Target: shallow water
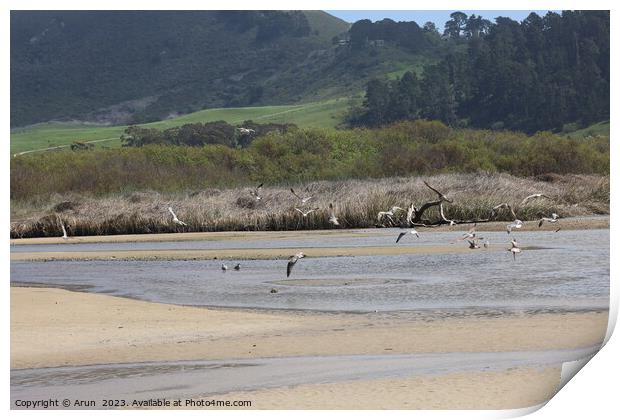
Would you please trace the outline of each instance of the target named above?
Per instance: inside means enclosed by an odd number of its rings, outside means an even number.
[[[290,278],[286,278],[286,260],[261,260],[241,261],[241,270],[221,272],[221,260],[189,261],[63,261],[11,263],[11,281],[15,283],[34,283],[87,288],[91,291],[158,302],[205,306],[334,311],[357,311],[496,310],[561,310],[606,309],[609,303],[609,230],[595,230],[548,232],[516,232],[510,236],[503,232],[480,232],[492,242],[493,248],[461,253],[342,257],[311,257],[313,247],[364,246],[400,246],[394,243],[400,229],[363,230],[357,235],[339,236],[338,232],[294,238],[258,239],[141,243],[18,245],[12,247],[12,252],[162,249],[290,248],[292,253],[303,250],[310,256],[297,263]],[[449,232],[426,232],[418,239],[407,234],[400,243],[427,245],[466,244],[458,240],[460,231]],[[507,250],[511,236],[516,237],[524,250],[515,261]],[[234,261],[224,261],[232,268]]]
[[[22,399],[31,400],[54,398],[64,398],[89,400],[94,399],[100,409],[103,399],[125,399],[129,405],[133,399],[208,397],[212,394],[314,383],[331,383],[343,381],[409,377],[417,375],[436,375],[460,372],[478,372],[504,370],[519,367],[534,367],[559,366],[564,362],[582,359],[596,352],[598,348],[517,352],[471,353],[449,353],[402,355],[297,357],[149,363],[114,364],[34,369],[12,369],[11,374],[11,399],[14,409],[16,400]]]

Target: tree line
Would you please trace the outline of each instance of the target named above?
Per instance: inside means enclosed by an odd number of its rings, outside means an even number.
[[[298,127],[292,123],[282,124],[272,123],[260,124],[247,119],[239,126],[235,126],[223,121],[219,121],[204,123],[192,123],[163,130],[138,126],[129,126],[120,137],[124,147],[141,147],[150,145],[204,146],[210,144],[219,144],[231,147],[247,147],[255,138],[273,131],[283,133]]]
[[[610,24],[608,11],[565,11],[560,14],[551,12],[542,17],[533,12],[521,23],[499,16],[494,24],[478,16],[455,12],[445,26],[444,41],[455,43],[461,47],[451,49],[439,62],[425,66],[419,74],[409,71],[396,80],[373,79],[368,83],[362,107],[351,110],[348,120],[352,126],[379,126],[396,121],[423,118],[440,120],[451,126],[520,130],[530,133],[541,130],[560,130],[567,123],[586,125],[609,118],[610,96]]]

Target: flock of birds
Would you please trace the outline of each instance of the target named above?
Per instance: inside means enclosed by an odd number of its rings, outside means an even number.
[[[414,226],[413,217],[417,210],[412,203],[406,210],[397,206],[392,206],[389,210],[378,212],[376,220],[380,223],[386,219],[394,225],[394,218],[398,212],[406,212],[406,228],[400,232],[396,239],[397,244],[408,234],[419,238],[420,236]],[[321,210],[317,207],[303,208],[314,198],[310,194],[307,187],[303,195],[298,194],[292,187],[290,191],[302,205],[294,208],[302,217],[306,217],[312,213]],[[462,235],[461,240],[467,240],[470,249],[480,249],[479,242],[485,239],[477,235],[476,229],[476,223],[470,230]],[[289,257],[286,270],[287,279],[291,274],[292,269],[299,260],[307,257],[302,251]],[[538,222],[538,227],[542,227],[544,223],[556,224],[559,220],[558,214],[553,213],[548,217],[541,217]],[[335,227],[340,225],[332,203],[329,204],[328,222]],[[509,235],[516,229],[520,229],[524,226],[524,222],[515,218],[515,220],[506,226],[506,230]],[[188,224],[179,219],[172,207],[168,207],[172,223],[184,227]],[[515,238],[513,238],[508,249],[512,253],[514,261],[521,250]],[[251,189],[250,193],[256,201],[262,200],[261,191],[263,182],[255,188]],[[449,198],[425,182],[425,185],[437,194],[441,202],[453,203]],[[530,195],[519,204],[523,205],[531,200],[539,198],[550,198],[542,194],[538,193]],[[514,217],[514,212],[508,204],[504,203],[492,208],[493,216],[501,208],[508,208]],[[439,206],[441,217],[452,226],[456,224],[453,220],[448,220],[443,213],[443,206]],[[62,239],[68,240],[67,231],[63,222],[59,219],[63,234]],[[242,266],[238,262],[232,269],[239,271]],[[225,263],[220,267],[223,272],[228,271],[228,267]],[[488,248],[490,244],[488,239],[483,242],[484,248]],[[559,227],[555,232],[560,231]]]

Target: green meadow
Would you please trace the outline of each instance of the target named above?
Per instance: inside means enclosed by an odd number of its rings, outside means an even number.
[[[161,121],[145,124],[139,126],[164,129],[191,123],[223,120],[231,124],[239,124],[246,120],[252,120],[257,122],[292,123],[301,127],[332,128],[337,126],[341,121],[350,104],[350,98],[339,98],[324,101],[292,105],[233,108],[221,108],[209,109]],[[120,137],[127,126],[106,126],[72,123],[51,122],[11,130],[11,154],[69,145],[76,141],[91,142],[98,147],[120,147]]]

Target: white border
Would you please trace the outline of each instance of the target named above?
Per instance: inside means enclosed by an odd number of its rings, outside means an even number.
[[[2,214],[2,223],[5,239],[9,236],[10,215],[8,199],[9,195],[9,104],[10,92],[9,51],[10,25],[9,10],[56,9],[60,10],[83,9],[148,10],[250,9],[355,10],[531,10],[601,9],[612,10],[612,75],[617,75],[618,15],[620,7],[609,1],[505,1],[500,3],[492,1],[448,1],[436,0],[432,2],[384,1],[379,4],[367,0],[311,1],[304,0],[295,2],[267,0],[258,2],[235,0],[213,2],[178,0],[173,2],[157,0],[123,0],[92,1],[58,0],[53,2],[38,0],[18,1],[10,0],[3,3],[2,28],[4,44],[3,87],[3,106],[2,121],[6,136],[3,155],[6,163],[2,172],[2,196],[6,201]],[[601,419],[611,418],[618,413],[617,390],[619,367],[620,342],[617,337],[609,338],[616,320],[618,311],[617,247],[611,242],[611,303],[607,345],[585,366],[576,379],[571,381],[542,409],[528,417],[534,419],[582,419],[586,417]],[[352,413],[338,411],[250,412],[237,411],[231,412],[215,411],[175,412],[174,416],[237,418],[247,413],[260,418],[288,419],[292,415],[302,418],[313,418],[317,416],[340,417],[350,414],[363,419],[379,416],[389,416],[394,418],[445,419],[503,418],[507,416],[524,415],[536,408],[522,410],[484,411],[397,411],[380,412],[364,411]],[[103,417],[111,414],[103,411],[77,412],[9,411],[9,368],[10,358],[9,343],[10,331],[9,327],[10,307],[8,284],[10,270],[7,239],[2,267],[6,282],[3,297],[3,319],[4,341],[3,352],[4,394],[2,411],[15,418],[27,418],[43,416],[54,418]],[[615,186],[618,179],[618,168],[614,165],[618,147],[613,140],[611,144],[612,164],[612,209],[616,208],[618,190]],[[616,138],[618,88],[612,76],[611,106],[613,123],[611,128],[612,138]],[[168,418],[172,413],[154,411],[150,412],[113,412],[117,416],[149,415],[158,418]],[[611,238],[617,237],[618,231],[616,224],[611,222]]]

